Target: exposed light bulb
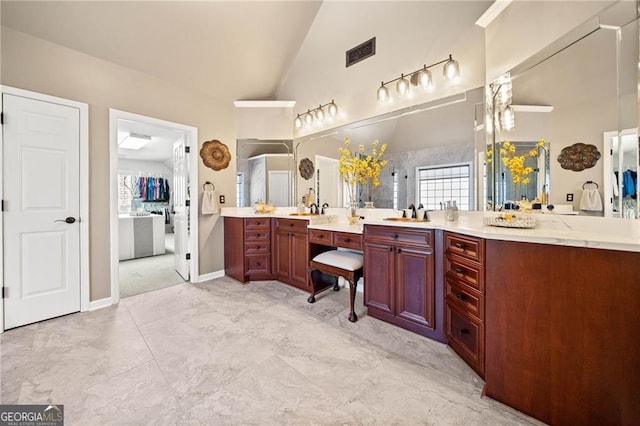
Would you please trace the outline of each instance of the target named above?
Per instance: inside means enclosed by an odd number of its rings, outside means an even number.
[[[300,115],[299,113],[294,121],[294,124],[297,129],[298,127],[298,129],[302,127],[303,123],[302,122],[302,118],[301,120]]]
[[[492,134],[493,132],[493,113],[492,115],[490,111],[487,111],[485,118],[485,129],[488,134]]]
[[[389,97],[388,89],[385,86],[383,82],[381,86],[378,90],[377,93],[377,97],[378,101],[383,102],[385,102]]]
[[[409,91],[409,82],[404,76],[404,74],[401,74],[401,77],[398,81],[396,85],[396,89],[399,96],[405,96]]]
[[[417,79],[418,84],[425,89],[433,89],[434,85],[433,84],[432,75],[430,71],[426,67],[424,68],[418,72]]]
[[[309,126],[313,123],[313,117],[309,109],[308,112],[305,114],[304,119],[305,123]]]
[[[338,108],[334,101],[332,100],[328,107],[328,112],[331,117],[335,117],[336,116],[338,112]]]
[[[449,58],[445,64],[444,63],[443,72],[444,76],[447,80],[454,81],[460,78],[459,66],[457,61],[452,59],[452,55],[449,55]]]
[[[325,117],[325,114],[323,109],[321,105],[318,108],[315,113],[316,119],[320,122],[322,122]]]
[[[513,110],[511,106],[509,104],[504,110],[502,116],[502,125],[503,129],[508,131],[514,128],[515,126],[515,115]]]

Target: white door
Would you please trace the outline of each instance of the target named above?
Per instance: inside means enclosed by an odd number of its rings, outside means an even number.
[[[339,170],[339,162],[338,160],[321,156],[316,156],[316,193],[321,205],[326,203],[331,207],[342,207],[342,179]]]
[[[80,311],[80,229],[79,225],[80,197],[80,111],[76,108],[3,93],[3,159],[5,211],[3,215],[4,235],[4,284],[8,289],[4,302],[6,329],[74,312]]]
[[[277,207],[283,207],[290,206],[289,194],[290,194],[289,188],[290,182],[290,171],[269,171],[268,176],[268,202],[270,202]]]
[[[174,143],[173,151],[174,169],[173,195],[175,216],[174,217],[174,246],[175,270],[181,277],[187,281],[189,280],[189,261],[187,260],[190,225],[189,222],[189,208],[187,205],[190,197],[188,188],[189,182],[188,156],[186,152],[186,146],[185,139],[182,138]]]

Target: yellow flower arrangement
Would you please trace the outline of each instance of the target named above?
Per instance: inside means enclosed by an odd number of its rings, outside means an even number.
[[[345,138],[344,147],[339,147],[339,169],[344,182],[348,183],[347,187],[352,204],[356,202],[355,185],[358,183],[367,186],[377,187],[380,183],[379,176],[383,167],[387,164],[387,160],[382,159],[386,149],[387,145],[383,143],[378,149],[379,141],[373,142],[370,154],[366,154],[364,145],[360,144],[356,153],[351,150],[349,138]]]
[[[529,157],[538,157],[538,148],[544,146],[547,142],[541,138],[537,145],[526,154],[520,155],[516,155],[516,146],[507,141],[504,141],[500,150],[501,160],[505,167],[509,169],[512,178],[512,182],[517,186],[520,184],[526,185],[530,183],[529,175],[535,170],[531,167],[525,166],[525,160]]]

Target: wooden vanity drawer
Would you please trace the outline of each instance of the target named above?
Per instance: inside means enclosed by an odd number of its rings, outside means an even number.
[[[448,302],[446,305],[446,333],[449,343],[458,354],[477,372],[484,378],[484,326],[476,319],[472,316],[462,312],[457,309]]]
[[[453,279],[470,286],[483,293],[484,291],[484,268],[470,262],[464,258],[448,253],[445,257],[445,271],[446,277]]]
[[[352,249],[357,250],[363,250],[362,235],[358,234],[342,232],[334,232],[333,239],[333,245],[337,247]]]
[[[445,242],[444,246],[446,253],[455,254],[482,264],[484,263],[484,240],[478,238],[446,232],[445,235]]]
[[[254,229],[250,230],[245,230],[245,241],[264,240],[269,240],[270,238],[270,230],[266,229]]]
[[[281,231],[286,230],[289,232],[303,233],[307,233],[307,229],[308,221],[301,219],[288,219],[276,218],[276,231]]]
[[[309,237],[309,243],[319,244],[324,245],[330,246],[333,244],[332,239],[332,231],[313,229],[309,229],[308,233]]]
[[[479,292],[464,285],[460,285],[457,280],[446,277],[446,291],[445,295],[447,303],[458,307],[465,312],[476,317],[482,323],[484,319],[484,297]]]
[[[245,219],[245,224],[244,222],[245,228],[246,230],[261,229],[269,229],[270,227],[270,219],[265,217],[261,217],[263,218],[249,218]]]
[[[264,255],[262,256],[249,256],[245,257],[245,269],[247,275],[258,274],[271,274],[271,255]]]
[[[373,225],[367,225],[365,228],[365,238],[369,240],[377,240],[383,243],[389,244],[398,243],[419,245],[422,247],[433,247],[433,230],[429,229],[423,230],[412,230],[400,227],[393,227]]]
[[[270,253],[270,241],[264,241],[260,242],[245,242],[245,254],[248,255]]]

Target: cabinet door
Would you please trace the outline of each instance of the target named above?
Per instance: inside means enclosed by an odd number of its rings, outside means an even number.
[[[394,257],[393,246],[371,243],[366,243],[364,253],[364,273],[365,277],[364,296],[364,303],[368,308],[375,309],[393,315],[393,277]]]
[[[434,257],[432,249],[423,249],[400,246],[395,249],[395,280],[396,286],[395,309],[395,316],[430,329],[435,329],[435,290]]]
[[[307,276],[308,278],[307,269],[309,265],[308,252],[308,239],[307,234],[292,233],[290,240],[291,244],[290,255],[290,277],[296,286],[304,290],[308,290]]]
[[[275,274],[280,278],[288,280],[290,273],[290,258],[291,254],[290,245],[290,233],[282,231],[277,231],[275,234],[275,249],[274,262]]]

